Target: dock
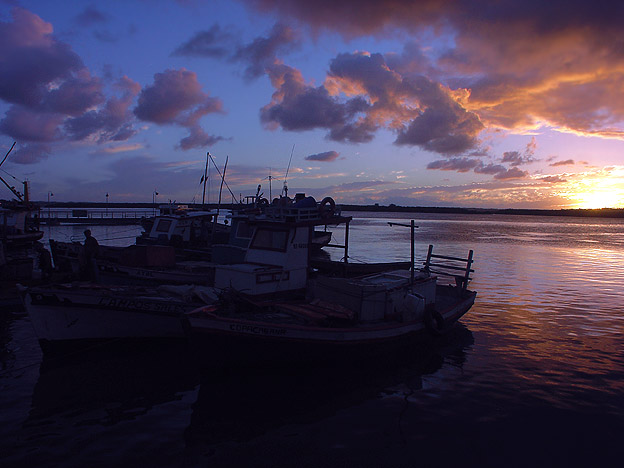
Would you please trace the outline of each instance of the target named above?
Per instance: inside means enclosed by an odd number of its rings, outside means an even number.
[[[98,209],[82,209],[56,208],[53,210],[41,209],[37,218],[39,224],[48,226],[74,224],[97,225],[139,225],[142,220],[155,216],[154,210],[150,209],[110,209],[106,210]]]

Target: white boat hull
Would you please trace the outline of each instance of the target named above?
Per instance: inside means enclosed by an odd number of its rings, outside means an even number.
[[[181,314],[190,310],[198,304],[170,298],[131,295],[102,288],[101,293],[94,289],[83,290],[41,289],[28,290],[24,292],[23,299],[25,307],[40,342],[58,342],[134,338],[183,338],[184,334],[180,319]]]

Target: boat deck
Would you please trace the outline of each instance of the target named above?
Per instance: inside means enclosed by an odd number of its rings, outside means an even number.
[[[376,321],[359,321],[354,311],[336,304],[320,300],[306,301],[302,299],[290,301],[271,301],[239,303],[233,307],[214,305],[195,311],[191,314],[198,316],[211,316],[221,319],[277,326],[287,326],[291,325],[309,327],[357,329],[377,328],[394,324],[399,325],[404,323],[398,316]],[[430,309],[443,315],[451,310],[460,303],[474,297],[474,292],[466,291],[462,294],[461,290],[457,287],[441,285],[437,287],[435,306]]]

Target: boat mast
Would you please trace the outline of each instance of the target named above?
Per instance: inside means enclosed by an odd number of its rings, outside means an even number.
[[[205,170],[203,180],[203,186],[202,205],[206,204],[205,203],[206,186],[207,180],[207,175],[209,167],[209,162],[210,154],[211,153],[207,152],[206,162],[205,166]]]
[[[223,170],[221,184],[219,192],[219,197],[218,201],[217,212],[215,216],[214,217],[213,226],[211,234],[211,244],[214,239],[214,235],[216,230],[220,206],[221,204],[222,190],[225,179],[225,175],[227,167],[229,156],[226,156],[226,159]]]
[[[0,181],[17,197],[19,201],[23,202],[25,201],[23,195],[14,188],[16,187],[9,185],[0,175]],[[1,163],[0,161],[0,167],[5,162],[9,155],[12,150],[16,144],[16,142],[15,141],[3,159]],[[24,182],[24,187],[26,192],[26,196],[28,196],[27,193],[28,189],[27,182]]]

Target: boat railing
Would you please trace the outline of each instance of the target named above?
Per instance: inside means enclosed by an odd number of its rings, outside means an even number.
[[[278,220],[301,221],[307,221],[318,220],[322,218],[321,213],[318,207],[307,207],[303,208],[299,207],[277,206],[270,206],[265,208],[265,214],[267,218]]]
[[[473,258],[473,250],[470,250],[467,258],[462,258],[443,255],[433,254],[433,245],[429,245],[427,257],[423,270],[427,272],[450,277],[455,278],[456,286],[460,288],[463,293],[467,288],[468,282],[472,280],[470,274],[474,272],[472,268]]]

